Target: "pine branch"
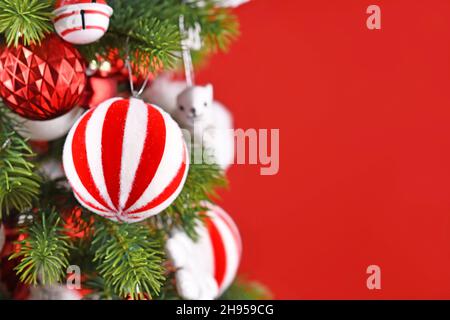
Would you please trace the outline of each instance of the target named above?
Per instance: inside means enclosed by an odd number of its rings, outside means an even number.
[[[162,266],[164,256],[161,244],[151,233],[150,229],[143,224],[119,224],[98,218],[95,227],[94,239],[92,245],[92,249],[95,254],[94,262],[97,263],[97,270],[99,274],[104,280],[106,287],[113,289],[114,293],[121,297],[130,297],[136,299],[145,294],[151,297],[159,294],[161,286],[164,280],[164,270]]]
[[[112,289],[106,285],[104,279],[98,276],[89,277],[83,284],[83,287],[90,290],[92,292],[86,296],[85,299],[90,300],[90,299],[95,300],[120,300],[120,297],[116,295]]]
[[[199,23],[201,27],[201,35],[204,41],[204,45],[203,52],[214,52],[218,50],[226,51],[232,41],[236,39],[239,35],[239,23],[237,17],[232,13],[230,9],[216,7],[215,0],[210,0],[206,1],[200,0],[193,0],[188,3],[183,5],[179,13],[185,15],[185,23],[187,27],[194,27],[195,23]],[[178,0],[171,0],[175,5]]]
[[[111,49],[118,49],[120,58],[125,60],[128,52],[131,61],[139,71],[145,70],[156,72],[162,69],[173,69],[181,58],[177,52],[181,51],[179,23],[179,15],[184,14],[187,28],[193,27],[196,22],[200,24],[205,45],[204,51],[210,52],[218,49],[226,49],[232,40],[237,37],[239,28],[237,20],[230,10],[216,7],[213,0],[200,1],[196,0],[189,3],[184,3],[180,0],[110,0],[109,4],[114,10],[109,29],[106,35],[99,41],[89,46],[80,47],[88,60],[96,59],[96,54],[105,59]]]
[[[47,0],[0,0],[0,33],[4,34],[8,46],[12,45],[17,46],[21,43],[28,45],[32,43],[39,43],[45,36],[53,30],[53,25],[51,21],[52,13],[53,9],[52,4],[53,1]]]
[[[181,193],[171,206],[170,206],[162,213],[154,218],[159,219],[167,233],[174,227],[182,227],[185,232],[193,239],[197,239],[196,227],[203,217],[198,213],[206,210],[201,202],[210,201],[214,198],[218,197],[214,190],[216,187],[227,187],[227,181],[223,174],[222,170],[216,165],[195,164],[191,164],[185,185]]]
[[[64,230],[58,213],[52,209],[42,211],[39,215],[35,215],[34,221],[26,228],[22,229],[21,232],[26,238],[18,242],[20,250],[10,256],[10,260],[20,257],[20,262],[15,269],[20,277],[20,280],[25,283],[34,285],[39,284],[50,284],[62,280],[65,275],[65,271],[69,264],[68,259],[70,244],[67,235],[64,234]]]
[[[35,172],[34,166],[28,159],[34,156],[26,141],[13,129],[18,123],[10,115],[4,106],[0,103],[0,219],[3,211],[8,215],[11,208],[22,211],[28,208],[32,207],[32,202],[38,198],[41,179]]]

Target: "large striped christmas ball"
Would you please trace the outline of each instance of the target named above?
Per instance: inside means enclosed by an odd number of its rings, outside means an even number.
[[[64,170],[78,201],[89,210],[114,221],[129,222],[137,222],[159,213],[168,207],[176,198],[182,189],[188,172],[189,160],[187,148],[180,129],[177,124],[168,114],[158,107],[148,104],[138,99],[113,98],[102,103],[84,114],[71,129],[65,143],[63,157]]]
[[[110,18],[113,13],[113,9],[103,0],[60,0],[56,2],[54,13],[54,24],[56,32],[66,41],[75,44],[79,45],[92,43],[100,39],[106,32],[109,26]]]
[[[217,298],[228,288],[235,278],[239,265],[242,249],[242,245],[240,235],[237,226],[228,214],[222,209],[211,204],[206,204],[209,210],[205,214],[205,224],[197,226],[197,231],[199,236],[198,241],[194,241],[182,230],[175,229],[166,244],[166,250],[176,270],[176,278],[177,290],[181,297],[185,299],[196,300],[208,300]]]

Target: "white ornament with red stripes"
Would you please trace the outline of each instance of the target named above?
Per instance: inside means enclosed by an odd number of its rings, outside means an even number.
[[[75,196],[82,205],[91,211],[115,221],[128,222],[137,222],[159,213],[168,207],[176,198],[183,188],[189,168],[189,160],[188,151],[179,126],[166,112],[154,105],[147,104],[139,99],[112,98],[102,103],[97,107],[86,112],[71,129],[65,143],[63,157],[64,170],[73,190]]]
[[[66,41],[77,45],[90,44],[100,39],[106,32],[109,26],[110,18],[113,13],[113,9],[109,6],[107,4],[105,0],[58,0],[53,13],[55,17],[54,20],[55,31]]]
[[[192,300],[210,300],[220,297],[233,281],[237,273],[242,251],[242,245],[240,235],[237,226],[228,214],[221,208],[210,204],[206,204],[209,210],[206,214],[205,224],[196,226],[199,237],[196,243],[183,231],[176,229],[172,232],[170,239],[166,242],[166,251],[174,266],[177,270],[175,275],[178,292],[182,298]]]

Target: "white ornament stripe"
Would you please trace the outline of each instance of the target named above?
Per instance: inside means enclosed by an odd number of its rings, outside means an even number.
[[[101,196],[108,205],[112,208],[114,208],[114,206],[108,192],[106,185],[103,168],[102,159],[102,139],[103,125],[110,105],[116,101],[120,100],[120,98],[116,98],[102,103],[96,107],[87,125],[85,140],[88,163],[92,177],[99,191]]]
[[[69,133],[64,146],[63,156],[63,160],[64,170],[67,177],[70,177],[70,183],[72,187],[85,201],[80,201],[85,204],[85,207],[91,208],[92,207],[84,203],[86,201],[90,203],[100,209],[106,211],[110,211],[99,203],[95,199],[87,190],[84,186],[79,177],[74,165],[73,157],[72,152],[73,137],[77,127],[79,123],[84,117],[83,115],[76,123]],[[101,213],[93,208],[91,210],[97,213]],[[78,196],[77,200],[81,200]]]
[[[175,177],[182,162],[183,155],[183,151],[185,144],[177,125],[175,121],[165,112],[157,106],[152,106],[160,111],[165,121],[166,127],[166,135],[164,151],[160,164],[151,183],[144,192],[142,196],[130,207],[129,211],[132,212],[138,210],[146,205],[159,196]],[[157,208],[149,211],[156,211]],[[152,129],[150,122],[150,130]],[[177,171],[173,169],[177,167]],[[180,185],[183,186],[184,182]]]
[[[130,99],[130,104],[126,120],[123,141],[120,180],[120,206],[121,210],[124,208],[131,192],[136,173],[140,163],[142,154],[144,147],[147,134],[148,116],[148,109],[146,105],[142,100],[136,99]]]

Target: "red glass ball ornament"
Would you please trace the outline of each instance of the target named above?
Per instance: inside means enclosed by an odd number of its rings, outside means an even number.
[[[31,120],[49,120],[60,116],[71,110],[79,101],[86,85],[86,68],[84,60],[78,50],[70,44],[65,42],[55,35],[51,35],[39,44],[27,46],[20,45],[16,48],[12,47],[3,47],[0,56],[0,95],[7,106],[18,115]]]

